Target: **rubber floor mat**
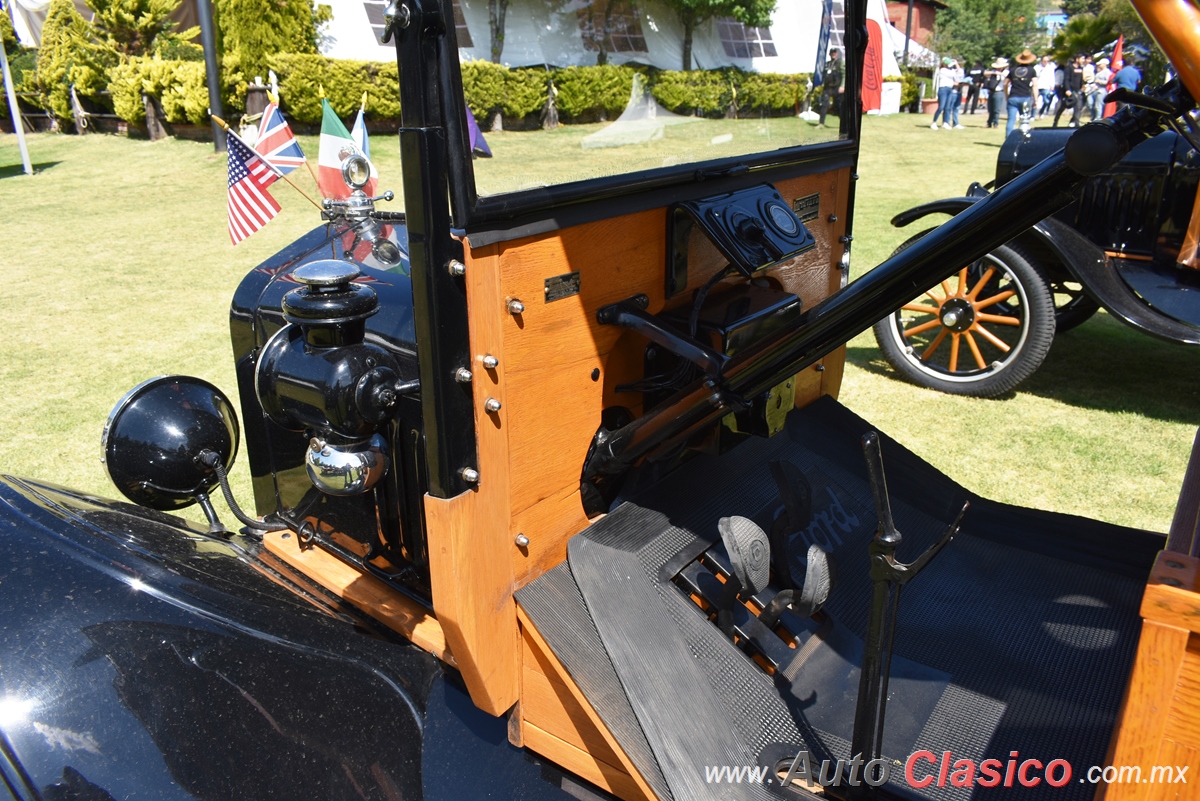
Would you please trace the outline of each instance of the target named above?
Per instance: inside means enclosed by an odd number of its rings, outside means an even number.
[[[771,439],[753,439],[721,457],[698,457],[653,486],[642,490],[569,543],[570,573],[581,594],[548,591],[569,577],[560,566],[516,595],[561,660],[652,784],[663,782],[676,798],[778,798],[770,785],[712,786],[707,766],[753,764],[756,758],[809,750],[848,758],[853,705],[854,641],[865,633],[870,588],[867,551],[876,523],[859,440],[869,425],[829,398],[791,414],[784,433]],[[909,706],[921,720],[909,721],[911,748],[973,760],[1021,758],[1068,761],[1075,776],[1065,787],[910,787],[898,766],[885,789],[894,797],[937,799],[1086,799],[1096,788],[1078,780],[1091,765],[1102,765],[1140,630],[1137,606],[1161,536],[1075,517],[1013,507],[978,498],[883,435],[883,452],[897,526],[905,537],[897,557],[909,561],[933,542],[967,498],[973,504],[959,535],[903,593],[894,649],[935,694]],[[804,663],[793,688],[798,696],[821,689],[821,707],[790,711],[770,678],[728,640],[672,581],[673,574],[717,539],[717,520],[729,514],[770,521],[780,503],[767,464],[786,459],[806,473],[815,497],[812,524],[793,538],[791,553],[798,557],[814,541],[829,551],[836,579],[827,609],[847,636],[829,649],[837,659]],[[903,680],[890,690],[889,714],[903,705]],[[910,754],[887,754],[902,763]]]

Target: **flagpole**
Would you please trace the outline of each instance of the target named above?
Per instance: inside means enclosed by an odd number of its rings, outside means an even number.
[[[268,160],[260,156],[260,160],[278,177],[282,179],[320,210],[324,211],[324,207],[305,192],[286,175]],[[231,128],[225,120],[215,115],[210,115],[215,122],[227,133],[252,152],[256,152]]]

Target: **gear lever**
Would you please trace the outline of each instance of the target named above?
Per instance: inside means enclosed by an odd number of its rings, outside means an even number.
[[[909,565],[897,561],[894,556],[902,538],[893,521],[884,472],[878,434],[872,430],[863,436],[862,441],[869,479],[876,507],[878,522],[877,532],[869,547],[873,591],[862,662],[852,741],[851,752],[867,761],[880,757],[887,699],[887,693],[899,601],[900,589],[926,566],[956,534],[970,503],[965,503],[958,515],[939,540]],[[873,794],[873,788],[864,784],[851,789],[851,798],[865,798]]]

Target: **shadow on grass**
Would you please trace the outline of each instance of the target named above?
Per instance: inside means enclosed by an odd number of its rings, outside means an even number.
[[[16,164],[14,165],[6,165],[0,166],[0,179],[24,175],[24,169],[22,164]],[[39,173],[52,168],[61,163],[60,161],[53,161],[49,162],[33,163],[32,166],[35,173]]]
[[[1078,407],[1111,412],[1126,412],[1165,421],[1200,427],[1200,348],[1163,342],[1129,328],[1101,312],[1080,327],[1057,336],[1049,353],[1038,371],[1013,391],[997,398],[1003,400],[1017,393],[1029,393]],[[873,346],[848,347],[846,360],[863,370],[898,381],[903,381],[884,359],[882,353]]]

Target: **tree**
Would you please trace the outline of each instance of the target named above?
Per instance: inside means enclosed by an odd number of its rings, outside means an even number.
[[[115,51],[126,57],[151,54],[170,44],[193,38],[200,32],[197,27],[183,32],[175,32],[176,23],[169,18],[179,4],[179,0],[87,0],[88,7],[94,12],[93,25],[97,35]]]
[[[938,11],[932,48],[938,52],[955,56],[964,63],[987,62],[1001,56],[1012,58],[1027,47],[1040,49],[1036,0],[952,0],[950,7]]]
[[[1062,0],[1059,10],[1069,18],[1071,18],[1081,15],[1089,15],[1094,16],[1099,15],[1105,3],[1105,0]]]
[[[505,21],[509,0],[488,0],[489,22],[491,53],[491,62],[499,64],[504,42]]]
[[[715,17],[730,17],[749,27],[768,27],[771,23],[771,15],[775,8],[775,0],[667,0],[667,5],[676,12],[684,28],[682,63],[682,69],[689,72],[692,68],[692,50],[693,34],[697,25]]]
[[[16,37],[14,28],[8,14],[0,9],[0,41],[2,41],[6,52],[11,55],[17,52],[20,45]]]
[[[1131,44],[1139,46],[1149,53],[1148,59],[1138,65],[1143,75],[1143,82],[1149,84],[1157,84],[1163,81],[1168,63],[1166,56],[1145,27],[1141,19],[1127,0],[1105,0],[1103,11],[1104,15],[1113,20],[1114,37],[1120,35],[1125,37],[1125,52],[1129,53]]]
[[[266,75],[268,56],[280,53],[317,53],[318,28],[332,17],[328,6],[313,6],[309,0],[215,0],[214,11],[218,37],[218,46],[223,54],[236,56],[241,69],[247,76]]]
[[[1105,15],[1080,14],[1070,18],[1055,37],[1052,44],[1054,58],[1059,64],[1064,64],[1078,53],[1085,53],[1089,55],[1103,48],[1116,38],[1113,19]]]
[[[47,108],[61,123],[73,118],[70,94],[73,85],[80,94],[92,95],[103,89],[106,84],[105,71],[119,61],[117,53],[109,46],[94,39],[92,28],[75,9],[71,0],[52,0],[42,32],[42,40],[37,63],[37,82]]]

